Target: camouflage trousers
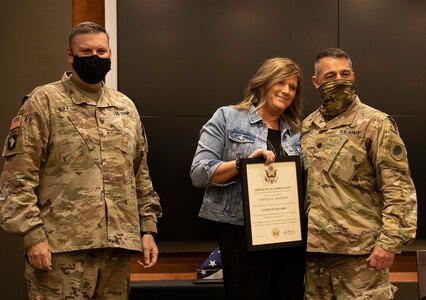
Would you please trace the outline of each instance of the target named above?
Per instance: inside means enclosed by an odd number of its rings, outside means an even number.
[[[34,269],[27,261],[25,268],[25,276],[27,281],[29,298],[31,300],[87,299],[128,299],[129,289],[130,259],[130,254],[127,250],[106,248],[107,249],[98,249],[77,251],[64,253],[52,253],[52,271],[43,271]]]
[[[341,255],[317,253],[308,253],[306,260],[305,285],[305,299],[316,299],[320,300],[333,299],[341,300],[354,299],[358,300],[371,299],[377,300],[382,299],[394,299],[394,293],[398,289],[389,282],[389,270],[376,270],[370,266],[366,260],[369,256],[361,255]]]

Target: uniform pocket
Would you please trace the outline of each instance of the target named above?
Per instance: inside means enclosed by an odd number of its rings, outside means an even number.
[[[127,128],[125,128],[121,136],[121,140],[119,143],[119,147],[121,151],[132,156],[134,152],[135,154],[135,148],[136,142],[134,136],[131,131]]]
[[[325,165],[325,171],[329,172],[333,176],[338,178],[347,183],[351,182],[358,168],[361,164],[363,160],[364,156],[363,151],[360,149],[346,137],[342,137],[338,138],[332,139],[328,149],[328,159]]]
[[[357,300],[368,300],[372,299],[377,300],[383,300],[394,299],[394,295],[398,288],[390,283],[386,283],[372,289],[367,290],[361,293],[356,295],[355,298]]]
[[[89,120],[80,113],[79,112],[75,112],[59,117],[57,126],[62,128],[62,134],[54,137],[54,145],[58,156],[67,163],[70,163],[80,156],[84,155],[91,151],[95,148],[95,144],[89,133]]]
[[[27,281],[28,291],[31,296],[35,299],[63,299],[63,276],[62,272],[58,271],[43,271],[35,269],[27,262],[25,268],[25,277]]]

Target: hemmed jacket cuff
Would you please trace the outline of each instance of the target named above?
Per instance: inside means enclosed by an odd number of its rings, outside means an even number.
[[[150,220],[146,220],[141,222],[141,232],[150,232],[157,233],[157,226],[155,222]]]
[[[25,249],[27,249],[38,244],[42,243],[47,241],[47,237],[42,227],[38,227],[38,228],[32,230],[27,233],[23,236],[23,238]]]
[[[396,254],[400,254],[403,248],[403,244],[390,238],[383,234],[382,234],[377,242],[377,246],[378,246],[386,250]]]

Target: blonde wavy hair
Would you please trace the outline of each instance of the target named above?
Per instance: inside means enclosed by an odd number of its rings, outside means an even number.
[[[278,57],[266,59],[254,75],[249,81],[244,93],[242,101],[234,106],[237,110],[248,111],[253,103],[258,111],[266,102],[269,89],[276,83],[284,79],[293,75],[297,75],[297,83],[298,83],[295,97],[291,105],[281,114],[281,118],[289,124],[294,131],[299,130],[301,126],[302,114],[302,95],[301,70],[298,64],[288,58]]]

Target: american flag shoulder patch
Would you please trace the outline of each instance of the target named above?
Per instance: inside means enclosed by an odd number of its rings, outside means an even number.
[[[9,131],[13,131],[12,130],[21,126],[22,116],[20,115],[18,115],[12,119]]]

